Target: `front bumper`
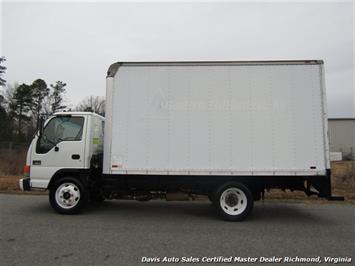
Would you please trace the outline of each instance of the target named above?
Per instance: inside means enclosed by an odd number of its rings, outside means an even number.
[[[31,189],[30,182],[30,178],[28,177],[26,178],[20,179],[19,182],[19,186],[22,191],[30,191]]]

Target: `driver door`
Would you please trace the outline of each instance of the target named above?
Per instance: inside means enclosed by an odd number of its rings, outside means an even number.
[[[79,116],[66,115],[62,116],[54,116],[46,125],[41,136],[37,140],[36,146],[32,148],[31,165],[30,175],[32,186],[35,187],[37,182],[39,187],[43,187],[58,170],[72,168],[84,168],[84,157],[86,125],[86,121],[85,116]]]

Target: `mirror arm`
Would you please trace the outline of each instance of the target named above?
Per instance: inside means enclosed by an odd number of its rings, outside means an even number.
[[[43,133],[44,121],[43,116],[40,116],[39,127],[38,134],[39,132],[39,139],[41,137]]]

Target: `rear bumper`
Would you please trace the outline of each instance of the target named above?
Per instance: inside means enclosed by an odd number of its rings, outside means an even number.
[[[22,191],[30,191],[31,189],[30,182],[30,178],[28,177],[26,178],[20,179],[19,182],[19,186]]]

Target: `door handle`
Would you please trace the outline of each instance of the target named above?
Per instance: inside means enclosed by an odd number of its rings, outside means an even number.
[[[80,155],[78,154],[72,154],[72,156],[71,156],[73,160],[77,160],[80,159]]]

